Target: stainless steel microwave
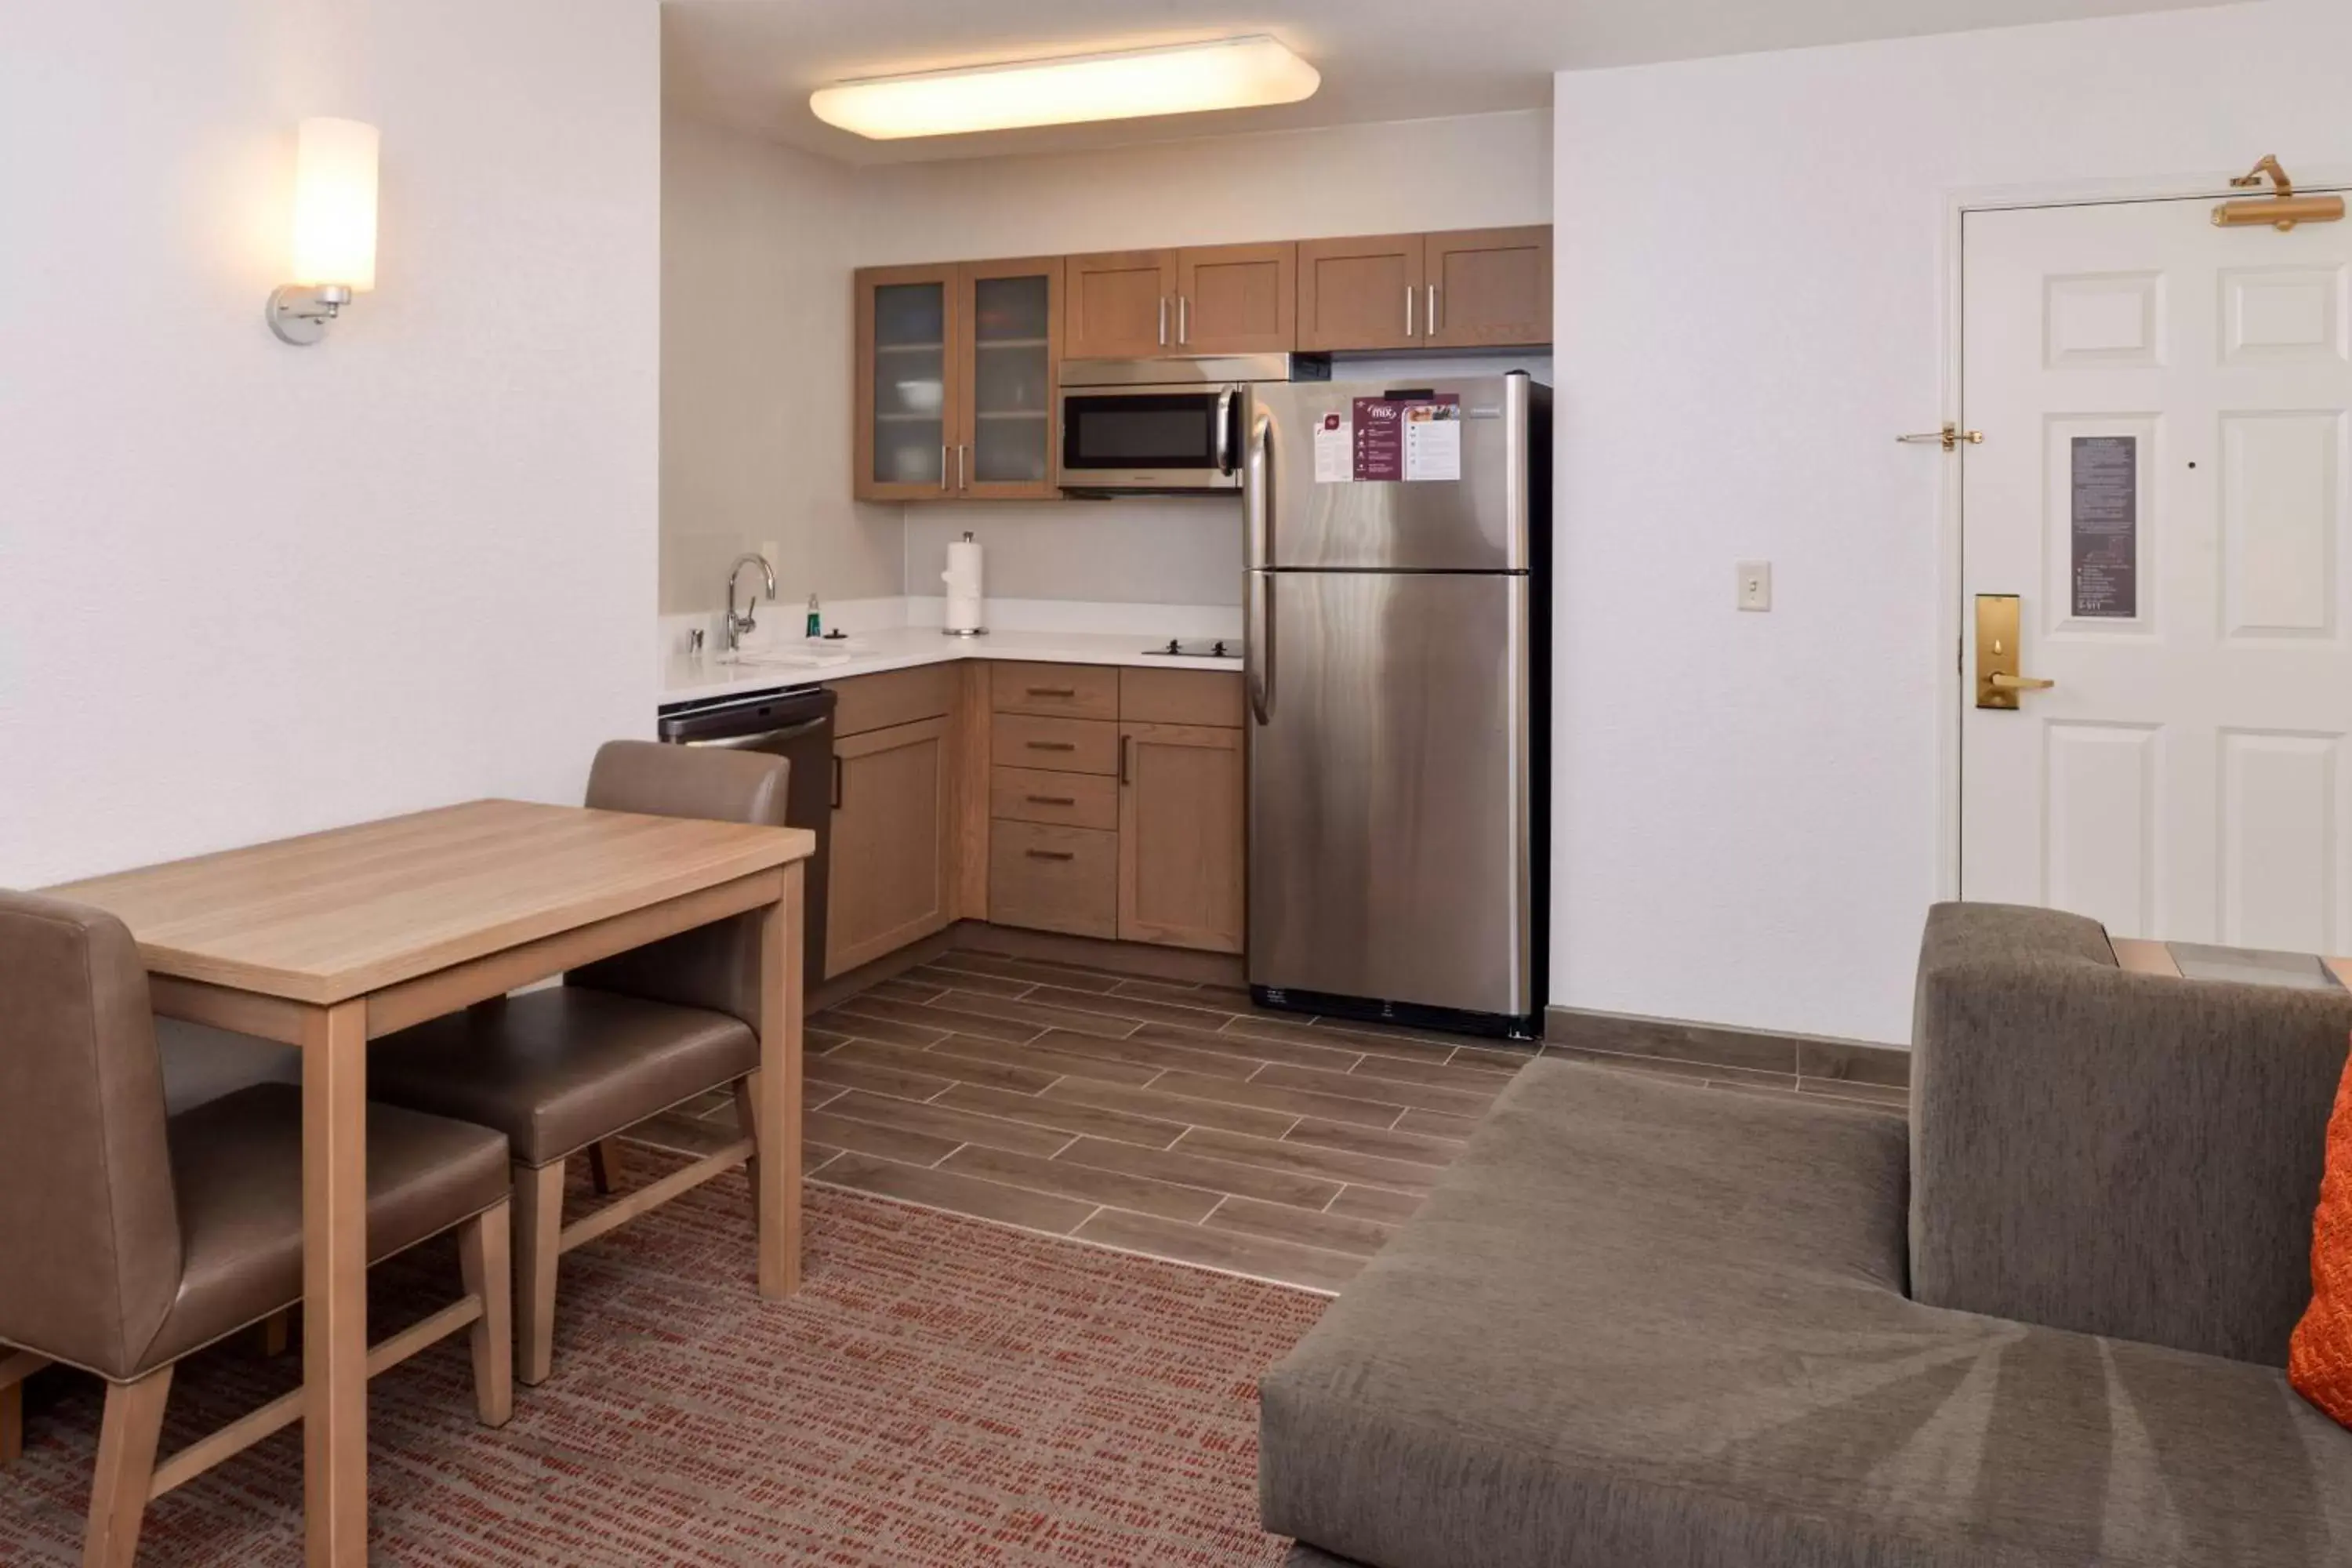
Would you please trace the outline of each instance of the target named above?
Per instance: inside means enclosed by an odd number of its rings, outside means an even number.
[[[1134,360],[1067,361],[1061,366],[1059,483],[1065,489],[1084,494],[1238,492],[1242,488],[1241,425],[1249,385],[1265,381],[1328,380],[1330,363],[1318,356],[1276,354]]]

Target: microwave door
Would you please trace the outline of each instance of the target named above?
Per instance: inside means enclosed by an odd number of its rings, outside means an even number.
[[[1062,483],[1070,488],[1203,489],[1238,488],[1237,389],[1231,387],[1066,393],[1063,401]]]

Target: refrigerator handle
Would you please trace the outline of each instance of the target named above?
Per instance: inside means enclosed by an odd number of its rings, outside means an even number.
[[[1274,521],[1272,424],[1270,417],[1261,413],[1253,419],[1246,461],[1244,495],[1249,570],[1245,573],[1244,641],[1245,679],[1252,712],[1260,725],[1271,722],[1275,659],[1271,564]]]

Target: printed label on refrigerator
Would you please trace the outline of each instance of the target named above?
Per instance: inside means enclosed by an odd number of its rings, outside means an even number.
[[[1316,483],[1349,482],[1353,477],[1351,457],[1353,435],[1347,416],[1337,413],[1328,413],[1322,416],[1315,429],[1313,443]]]
[[[1412,398],[1358,398],[1353,401],[1353,479],[1367,482],[1459,480],[1461,474],[1461,408],[1458,395],[1448,394]]]

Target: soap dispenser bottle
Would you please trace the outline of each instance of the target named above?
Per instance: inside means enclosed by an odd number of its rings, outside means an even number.
[[[810,639],[816,639],[822,637],[822,620],[818,595],[813,592],[809,596],[806,608],[804,637]]]

